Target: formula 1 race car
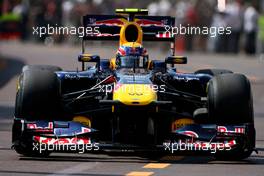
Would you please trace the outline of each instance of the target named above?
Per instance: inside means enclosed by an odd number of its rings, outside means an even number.
[[[168,16],[148,16],[148,11],[144,9],[116,9],[116,15],[87,15],[82,18],[84,27],[98,28],[100,34],[91,34],[83,36],[83,44],[82,53],[77,57],[82,65],[82,71],[64,71],[59,67],[47,65],[30,65],[24,66],[18,81],[12,139],[13,147],[17,153],[27,156],[46,156],[52,152],[61,151],[78,151],[97,152],[110,150],[152,152],[171,154],[184,153],[188,154],[199,153],[210,154],[220,159],[242,159],[248,157],[255,149],[255,133],[253,113],[253,103],[250,83],[246,76],[222,69],[204,69],[191,73],[179,73],[175,67],[176,64],[187,64],[187,58],[183,56],[175,56],[175,37],[166,30],[166,26],[174,26],[175,18]],[[101,59],[99,55],[92,55],[85,52],[85,42],[89,40],[119,40],[119,47],[114,58],[106,59]],[[150,60],[147,50],[142,46],[143,41],[159,41],[170,42],[171,50],[170,55],[164,59],[158,60]],[[84,151],[80,146],[86,146]]]

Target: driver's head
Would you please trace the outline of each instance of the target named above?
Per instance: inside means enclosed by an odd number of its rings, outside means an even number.
[[[117,65],[121,67],[131,68],[136,67],[140,67],[140,59],[147,56],[147,51],[138,43],[133,42],[129,42],[120,46],[117,52]],[[143,60],[142,62],[144,62]]]

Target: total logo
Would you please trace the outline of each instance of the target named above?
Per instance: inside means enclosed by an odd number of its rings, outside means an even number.
[[[131,96],[142,96],[144,94],[142,93],[131,92],[127,93]]]

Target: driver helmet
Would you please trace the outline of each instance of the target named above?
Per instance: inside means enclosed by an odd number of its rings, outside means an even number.
[[[148,58],[147,51],[145,48],[143,48],[141,44],[133,42],[129,42],[120,46],[117,52],[116,63],[119,67],[133,68],[134,67],[139,68],[141,64],[140,65],[141,61],[143,64],[141,65],[144,67],[146,63]],[[142,58],[142,61],[141,60]]]

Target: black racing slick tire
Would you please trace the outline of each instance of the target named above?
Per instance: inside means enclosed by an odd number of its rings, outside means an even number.
[[[19,78],[18,89],[16,98],[15,115],[18,118],[22,118],[28,120],[54,118],[54,116],[59,115],[60,105],[59,99],[60,89],[60,84],[54,71],[59,71],[59,69],[52,66],[45,66],[47,67],[39,66],[30,66],[25,69],[22,73]]]
[[[51,153],[51,151],[45,150],[44,150],[40,152],[39,148],[38,149],[34,149],[34,144],[28,144],[21,142],[18,144],[13,145],[14,150],[19,154],[26,157],[48,157]],[[37,146],[39,147],[39,145]]]
[[[32,65],[23,67],[22,73],[19,78],[17,92],[16,97],[15,114],[15,118],[12,130],[12,139],[13,147],[17,153],[21,154],[25,156],[36,157],[46,157],[51,153],[48,151],[44,151],[41,153],[33,150],[32,136],[23,133],[21,129],[20,119],[31,121],[44,119],[46,120],[53,119],[59,116],[61,112],[60,107],[59,97],[60,93],[60,84],[54,71],[58,71],[63,70],[58,67],[53,66],[35,65]]]
[[[249,157],[253,150],[255,146],[255,136],[253,108],[253,102],[250,83],[248,79],[244,75],[240,74],[229,74],[224,74],[213,77],[209,82],[208,89],[208,108],[209,118],[211,122],[220,125],[229,125],[250,124],[251,128],[250,128],[245,140],[240,141],[242,145],[234,150],[232,151],[222,151],[216,152],[215,157],[222,160],[238,160],[243,159]]]
[[[253,123],[253,103],[250,83],[248,79],[244,75],[240,74],[224,74],[213,77],[209,82],[208,89],[208,108],[209,116],[217,123],[239,124],[240,123]]]
[[[215,76],[228,73],[233,73],[232,71],[224,69],[203,69],[195,71],[195,74],[208,74],[212,76]]]

